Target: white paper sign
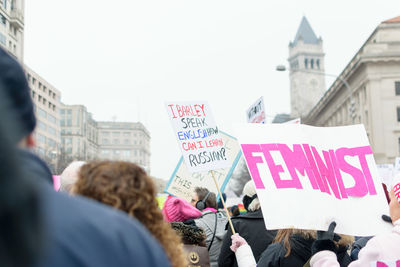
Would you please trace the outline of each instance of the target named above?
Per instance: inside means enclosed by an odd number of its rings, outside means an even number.
[[[396,157],[394,167],[395,172],[400,172],[400,157]]]
[[[279,229],[295,227],[300,229],[327,230],[331,221],[337,221],[336,233],[361,236],[369,236],[389,231],[391,227],[381,219],[381,214],[388,214],[388,207],[378,174],[372,151],[363,125],[359,125],[339,127],[315,127],[304,125],[282,124],[245,124],[237,127],[236,133],[259,197],[267,229]]]
[[[252,123],[260,123],[264,124],[265,122],[265,109],[264,104],[263,97],[261,97],[246,111],[247,121],[247,122]]]
[[[165,192],[171,195],[183,198],[189,202],[191,201],[195,187],[204,187],[218,195],[217,189],[210,173],[209,172],[197,173],[191,173],[188,171],[186,166],[183,162],[183,158],[181,158],[176,167],[164,191]],[[220,187],[221,192],[223,192],[241,156],[241,150],[240,146],[235,138],[223,132],[219,132],[223,140],[227,155],[230,162],[230,167],[225,169],[214,171],[214,175]]]
[[[301,118],[296,118],[298,119],[295,119],[285,122],[285,124],[301,124]]]
[[[189,172],[203,172],[207,171],[227,168],[230,166],[223,140],[221,137],[210,108],[206,101],[193,101],[189,102],[170,102],[166,103],[167,112],[170,119],[180,148],[185,162]]]
[[[389,190],[390,192],[390,188],[392,183],[394,172],[394,168],[393,164],[377,164],[377,168],[379,177],[381,179],[382,183],[384,183]]]

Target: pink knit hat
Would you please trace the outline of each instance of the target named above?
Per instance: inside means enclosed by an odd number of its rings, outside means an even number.
[[[190,219],[194,219],[199,217],[203,214],[199,210],[192,206],[185,200],[181,198],[171,197],[173,196],[168,196],[167,200],[165,202],[164,207],[162,211],[164,215],[165,220],[169,222],[176,221],[184,222],[185,221]]]

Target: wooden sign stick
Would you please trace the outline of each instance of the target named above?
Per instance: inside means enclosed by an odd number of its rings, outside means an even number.
[[[212,177],[216,186],[221,200],[225,211],[227,215],[228,221],[232,231],[232,234],[235,234],[235,231],[232,223],[231,218],[228,211],[224,200],[218,184],[217,180],[216,180],[214,175],[214,171],[210,170]]]

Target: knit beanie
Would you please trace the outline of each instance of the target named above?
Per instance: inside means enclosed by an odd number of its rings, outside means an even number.
[[[175,197],[169,196],[165,202],[163,210],[164,217],[168,222],[177,221],[183,222],[190,219],[194,219],[199,217],[203,214],[198,210],[192,206],[185,200],[181,198],[177,198]]]
[[[34,112],[34,109],[30,94],[30,89],[23,69],[19,63],[7,52],[4,49],[0,48],[0,89],[10,98],[10,104],[8,109],[14,118],[20,125],[20,131],[15,136],[15,142],[19,142],[24,137],[32,133],[36,125],[36,120]]]
[[[243,200],[243,204],[245,204],[245,209],[248,211],[254,211],[260,209],[260,203],[258,198],[256,194],[257,194],[254,184],[253,180],[249,180],[245,185],[243,189],[243,196],[244,194]]]

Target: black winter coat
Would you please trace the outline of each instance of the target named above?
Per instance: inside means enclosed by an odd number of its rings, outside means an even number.
[[[256,261],[260,258],[261,254],[274,239],[277,231],[271,230],[266,230],[262,212],[260,208],[259,210],[235,217],[232,218],[232,223],[236,232],[240,234],[247,242],[251,248]],[[231,229],[227,223],[227,233],[224,238],[218,262],[218,267],[229,267],[233,266],[237,267],[237,262],[234,253],[229,249],[232,243],[231,238],[232,233]]]
[[[291,252],[289,256],[285,257],[287,251],[283,244],[284,243],[275,243],[270,245],[262,254],[259,261],[257,263],[257,267],[294,267],[298,266],[302,267],[311,257],[311,248],[312,244],[315,240],[313,238],[307,239],[297,234],[293,234],[290,240]],[[350,257],[347,253],[347,246],[343,246],[338,248],[337,255],[338,261],[342,267],[347,267],[351,261]]]
[[[40,196],[40,203],[45,234],[45,249],[33,267],[105,267],[114,266],[123,267],[134,266],[153,267],[170,266],[164,252],[160,246],[148,232],[136,219],[129,217],[124,213],[115,210],[109,207],[85,198],[76,196],[72,197],[60,192],[55,192],[50,182],[52,178],[46,164],[35,155],[25,151],[21,151],[22,165],[37,183]]]

